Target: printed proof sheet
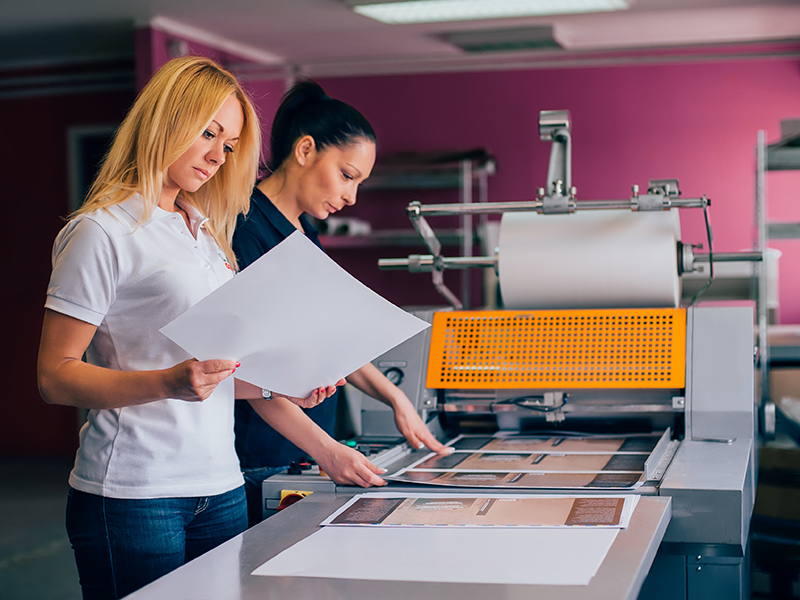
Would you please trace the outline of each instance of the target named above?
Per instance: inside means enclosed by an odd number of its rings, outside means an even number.
[[[577,437],[519,436],[460,436],[449,444],[453,449],[452,454],[442,455],[432,453],[409,466],[387,476],[389,480],[447,486],[534,489],[592,488],[613,489],[634,489],[644,482],[644,463],[660,439],[659,435]]]
[[[626,527],[638,496],[577,496],[543,495],[532,496],[496,494],[483,494],[479,496],[456,494],[393,494],[388,492],[357,495],[321,524],[326,525],[348,525],[404,527],[561,527],[582,526],[605,527]]]
[[[456,494],[402,495],[387,493],[370,493],[357,496],[323,522],[325,526],[258,567],[252,575],[430,582],[543,585],[588,585],[605,558],[621,528],[626,525],[639,498],[635,496],[574,497],[485,495],[468,497]],[[584,504],[585,499],[595,500],[592,504]]]

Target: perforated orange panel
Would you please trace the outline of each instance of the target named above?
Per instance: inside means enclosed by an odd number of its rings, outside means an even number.
[[[461,388],[472,389],[505,388],[567,389],[572,388],[682,388],[685,384],[685,360],[686,314],[684,309],[598,309],[594,310],[530,311],[470,311],[442,312],[434,314],[427,378],[428,388]]]

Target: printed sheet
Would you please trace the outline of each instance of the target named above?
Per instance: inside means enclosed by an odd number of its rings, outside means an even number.
[[[460,436],[448,444],[453,448],[453,453],[443,455],[431,453],[405,468],[386,476],[388,480],[443,486],[533,489],[598,488],[613,490],[635,489],[644,482],[644,465],[661,437],[657,434],[624,436],[502,436]]]
[[[442,582],[510,585],[587,586],[602,564],[621,529],[626,527],[638,501],[638,496],[523,496],[481,494],[468,497],[460,494],[394,494],[387,491],[358,495],[326,519],[318,530],[256,568],[252,574],[257,576],[300,577],[386,581]]]

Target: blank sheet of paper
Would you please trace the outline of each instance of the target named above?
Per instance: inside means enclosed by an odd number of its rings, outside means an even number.
[[[160,330],[198,360],[227,359],[240,361],[236,377],[260,387],[298,397],[305,397],[317,387],[333,384],[385,352],[428,327],[427,323],[392,304],[352,277],[298,231],[294,233],[245,269]]]
[[[252,575],[403,581],[542,585],[588,585],[602,563],[620,530],[608,528],[532,529],[483,528],[402,528],[324,527],[256,568]]]

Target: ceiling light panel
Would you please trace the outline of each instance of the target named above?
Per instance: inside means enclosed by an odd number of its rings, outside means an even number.
[[[347,2],[355,12],[388,24],[404,24],[461,21],[519,17],[598,12],[624,10],[630,7],[627,0],[424,0],[357,2],[351,1]]]
[[[551,25],[522,28],[462,31],[446,34],[443,39],[469,53],[506,52],[514,51],[563,49],[553,36],[553,29]]]

